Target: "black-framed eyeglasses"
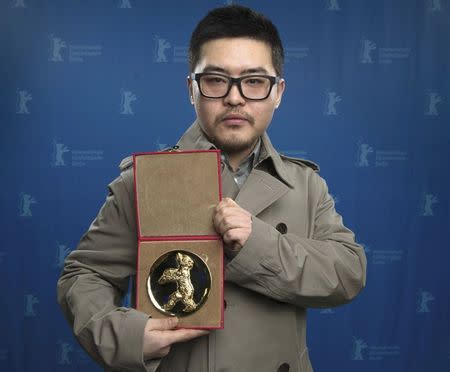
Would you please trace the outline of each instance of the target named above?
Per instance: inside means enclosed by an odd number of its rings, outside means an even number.
[[[229,93],[233,84],[236,84],[240,93],[245,99],[252,100],[264,100],[269,96],[273,86],[280,81],[280,76],[258,75],[247,75],[236,78],[217,73],[191,73],[190,78],[196,81],[199,87],[200,92],[204,97],[211,98],[221,98],[226,97]]]

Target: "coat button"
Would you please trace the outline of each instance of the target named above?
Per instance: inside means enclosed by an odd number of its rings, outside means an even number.
[[[282,234],[286,234],[287,232],[287,226],[286,224],[281,222],[277,224],[276,229],[277,230]]]
[[[290,369],[290,365],[288,363],[285,363],[281,364],[278,368],[277,372],[288,372]]]

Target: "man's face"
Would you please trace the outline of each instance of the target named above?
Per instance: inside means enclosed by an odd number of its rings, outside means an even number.
[[[241,96],[235,83],[226,97],[220,98],[207,98],[201,95],[197,83],[189,79],[188,83],[191,101],[194,105],[200,125],[212,143],[229,154],[251,151],[256,141],[264,132],[270,123],[275,109],[280,103],[285,85],[283,78],[273,86],[269,96],[265,100],[259,101],[248,100]],[[275,70],[272,63],[271,50],[266,43],[246,38],[223,38],[206,42],[201,48],[200,59],[194,70],[195,73],[207,72],[218,73],[234,77],[254,74],[276,76]]]

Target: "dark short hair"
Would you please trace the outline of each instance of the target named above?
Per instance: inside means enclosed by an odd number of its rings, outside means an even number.
[[[239,5],[231,5],[211,10],[197,25],[192,34],[189,49],[189,63],[190,71],[193,72],[200,58],[201,47],[205,43],[211,40],[222,38],[245,37],[264,42],[270,46],[272,54],[272,62],[277,75],[281,76],[283,72],[284,56],[284,49],[276,26],[265,16],[250,9]]]

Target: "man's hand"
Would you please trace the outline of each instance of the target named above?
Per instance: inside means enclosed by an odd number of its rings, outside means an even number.
[[[174,329],[178,323],[178,318],[172,317],[161,319],[151,318],[147,321],[144,333],[143,346],[143,354],[144,360],[159,358],[166,356],[169,353],[171,345],[174,343],[187,341],[194,338],[208,334],[209,332],[204,330],[184,329]]]
[[[241,249],[247,241],[252,231],[252,221],[251,214],[247,211],[239,206],[236,202],[229,198],[224,198],[217,206],[213,220],[215,229],[221,236],[225,244],[229,246],[232,250],[237,251]]]

